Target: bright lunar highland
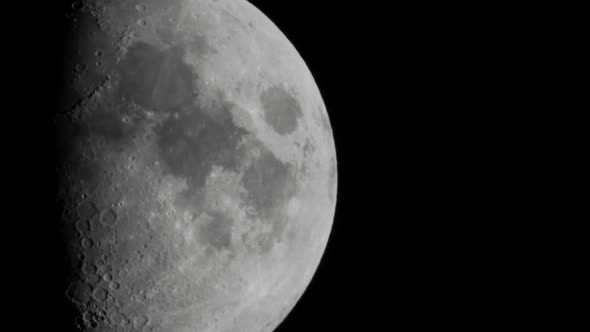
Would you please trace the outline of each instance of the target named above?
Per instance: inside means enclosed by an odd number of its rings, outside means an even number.
[[[304,61],[280,30],[265,16],[245,0],[90,0],[75,2],[64,15],[69,23],[60,111],[55,118],[58,152],[58,199],[70,271],[70,283],[65,294],[78,315],[75,324],[80,331],[227,332],[272,331],[282,322],[306,289],[323,255],[333,222],[337,185],[336,155],[330,122],[320,92]]]

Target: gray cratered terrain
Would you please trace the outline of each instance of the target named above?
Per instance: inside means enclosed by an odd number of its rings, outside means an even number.
[[[76,324],[81,331],[159,331],[166,332],[241,331],[273,331],[294,306],[312,278],[326,246],[334,214],[337,181],[335,151],[329,119],[317,87],[304,62],[283,34],[260,12],[244,0],[100,0],[76,2],[66,16],[72,25],[67,52],[61,111],[56,117],[59,157],[59,196],[72,276],[66,295],[78,314]]]

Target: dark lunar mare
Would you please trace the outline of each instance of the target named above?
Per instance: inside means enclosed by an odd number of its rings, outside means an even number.
[[[288,221],[285,211],[286,203],[297,193],[297,176],[295,168],[280,161],[269,151],[264,151],[259,159],[252,165],[248,168],[244,176],[243,184],[248,194],[243,197],[245,202],[256,209],[259,217],[261,217],[263,222],[270,223],[271,229],[271,234],[259,240],[259,245],[263,253],[268,252],[274,244],[282,238],[285,227]]]
[[[184,196],[199,199],[198,193],[203,190],[206,178],[214,166],[220,166],[227,170],[238,171],[242,156],[237,149],[238,142],[247,134],[245,130],[236,127],[231,118],[227,107],[231,104],[225,103],[220,105],[222,116],[217,119],[211,116],[203,110],[189,103],[181,108],[161,124],[155,128],[159,155],[164,164],[165,170],[174,176],[186,179],[188,183],[188,188]]]
[[[184,51],[183,46],[174,46],[163,49],[158,48],[145,42],[135,42],[127,51],[125,58],[119,66],[119,72],[121,76],[121,83],[118,92],[118,99],[122,101],[131,101],[146,109],[157,112],[166,112],[191,103],[196,95],[196,87],[193,83],[195,76],[191,67],[183,61]]]
[[[159,155],[165,169],[170,174],[187,180],[189,186],[184,196],[196,198],[197,193],[201,191],[207,176],[214,165],[221,166],[229,170],[237,171],[241,157],[236,148],[239,141],[248,133],[244,130],[234,125],[229,109],[234,105],[223,99],[223,95],[211,105],[204,107],[196,106],[200,98],[196,93],[199,87],[194,85],[197,78],[191,67],[183,61],[185,51],[181,46],[174,46],[162,50],[144,42],[137,42],[131,46],[120,66],[121,81],[116,97],[123,102],[128,101],[133,102],[147,110],[155,112],[165,112],[168,116],[166,120],[155,128]],[[106,128],[117,128],[119,124],[114,120]]]
[[[267,123],[280,135],[286,135],[292,133],[297,127],[299,118],[303,116],[302,110],[296,98],[290,93],[281,87],[279,86],[273,86],[263,91],[260,97],[261,102],[264,112],[264,117]]]

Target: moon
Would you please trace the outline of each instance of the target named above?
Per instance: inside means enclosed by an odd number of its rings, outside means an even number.
[[[303,59],[279,29],[261,12],[244,0],[91,0],[74,2],[64,14],[69,23],[60,110],[55,117],[58,156],[58,200],[71,280],[65,295],[77,313],[75,324],[79,331],[164,331],[168,332],[217,331],[272,331],[285,319],[309,284],[325,251],[333,222],[337,187],[337,164],[332,129],[321,94]]]

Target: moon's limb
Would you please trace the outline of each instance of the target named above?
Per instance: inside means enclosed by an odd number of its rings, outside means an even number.
[[[56,116],[60,152],[60,198],[65,207],[63,218],[72,266],[72,282],[66,294],[80,312],[78,325],[84,331],[265,331],[274,329],[287,315],[309,283],[326,246],[334,213],[337,176],[334,143],[325,107],[311,74],[291,44],[265,16],[243,0],[105,1],[80,1],[69,14],[74,24],[62,104],[63,112]]]

